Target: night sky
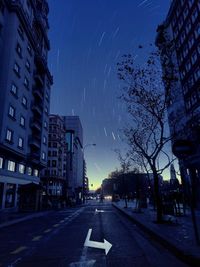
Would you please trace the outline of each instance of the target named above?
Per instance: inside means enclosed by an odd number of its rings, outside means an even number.
[[[121,132],[119,131],[127,120],[127,116],[123,106],[118,97],[121,91],[119,82],[117,79],[116,65],[120,58],[123,54],[130,53],[134,55],[136,63],[142,64],[147,56],[150,49],[150,43],[154,43],[157,25],[165,19],[169,8],[170,0],[48,0],[50,9],[49,20],[50,27],[49,36],[51,44],[51,50],[49,54],[49,67],[54,79],[51,96],[51,113],[62,115],[79,115],[82,122],[84,133],[84,144],[91,143],[97,143],[96,147],[87,147],[85,151],[85,156],[87,164],[87,174],[94,189],[100,186],[102,179],[106,178],[110,172],[120,166],[114,149],[119,148],[123,150],[124,145],[121,139]],[[138,49],[139,44],[143,46],[143,49]]]

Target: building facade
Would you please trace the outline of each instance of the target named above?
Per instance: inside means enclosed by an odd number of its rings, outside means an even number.
[[[158,34],[156,39],[156,43],[161,53],[161,62],[164,75],[170,70],[176,71],[176,80],[171,84],[170,93],[170,99],[168,109],[168,116],[172,138],[172,142],[175,143],[180,140],[183,140],[191,145],[192,152],[179,160],[182,177],[182,184],[192,184],[195,189],[196,201],[200,207],[200,123],[200,1],[196,0],[173,0],[170,9],[166,19],[163,24],[158,27]]]
[[[67,160],[68,158],[67,166],[68,188],[68,194],[72,197],[76,198],[77,202],[81,201],[83,197],[84,170],[83,161],[83,131],[82,127],[81,122],[78,116],[63,116],[63,118],[66,130],[67,153]]]
[[[48,129],[49,102],[50,100],[50,88],[52,84],[52,77],[48,69],[47,61],[47,57],[50,47],[47,33],[49,28],[47,15],[49,11],[47,0],[4,0],[0,2],[0,103],[0,209],[16,207],[18,196],[17,192],[19,187],[32,182],[36,184],[40,183],[40,170],[47,165]]]
[[[41,179],[42,183],[46,190],[46,193],[54,198],[67,197],[67,171],[66,173],[67,167],[67,150],[65,138],[66,129],[65,128],[64,122],[61,116],[55,115],[49,115],[49,123],[48,156],[48,165],[46,169],[42,171]]]

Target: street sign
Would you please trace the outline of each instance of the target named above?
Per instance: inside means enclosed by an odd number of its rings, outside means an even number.
[[[112,244],[108,242],[108,241],[104,239],[104,242],[91,241],[90,238],[92,231],[92,229],[89,229],[88,232],[84,245],[86,247],[98,248],[101,249],[105,250],[105,254],[107,255],[112,246]]]
[[[178,158],[182,159],[187,157],[195,153],[195,150],[194,145],[191,141],[187,140],[176,140],[173,145],[172,148],[173,154]]]

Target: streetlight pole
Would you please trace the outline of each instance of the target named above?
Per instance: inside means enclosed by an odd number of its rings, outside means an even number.
[[[83,203],[85,203],[85,165],[84,161],[85,163],[84,158],[84,152],[87,147],[92,146],[96,146],[96,144],[94,143],[89,143],[85,145],[84,146],[82,150],[83,152],[83,174],[82,189],[82,195]]]

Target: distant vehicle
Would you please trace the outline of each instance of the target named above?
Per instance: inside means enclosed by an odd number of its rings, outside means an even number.
[[[112,196],[110,195],[106,195],[105,198],[107,200],[111,200],[112,198]]]

